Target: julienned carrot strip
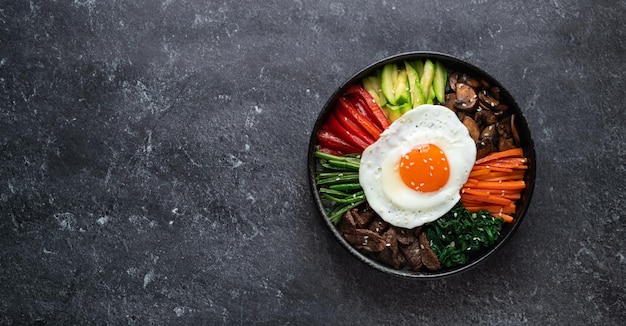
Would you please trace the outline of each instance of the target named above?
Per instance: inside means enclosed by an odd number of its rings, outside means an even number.
[[[463,201],[464,197],[467,200],[481,201],[487,203],[496,204],[506,206],[511,205],[513,202],[510,200],[502,197],[492,196],[478,196],[470,194],[461,194],[461,200]]]
[[[501,172],[492,172],[488,174],[483,175],[471,176],[471,174],[470,173],[470,177],[476,180],[481,181],[497,181],[516,180],[520,180],[524,178],[524,174],[522,173],[514,173],[518,171],[522,172],[526,172],[523,170],[516,170],[511,173]],[[491,180],[494,179],[496,180]]]
[[[508,157],[517,157],[515,156],[522,157],[523,155],[523,150],[520,148],[514,148],[512,149],[506,150],[498,152],[494,152],[480,159],[476,160],[475,164],[482,164],[482,163],[501,158]]]
[[[473,171],[482,169],[486,169],[493,172],[513,172],[513,169],[511,168],[506,168],[494,166],[484,165],[475,165],[472,170]]]
[[[491,162],[504,163],[524,164],[527,163],[527,159],[524,157],[504,157],[506,158],[502,158],[491,161]]]
[[[471,188],[469,188],[465,187],[461,189],[461,194],[467,194],[479,196],[488,197],[490,194],[488,192],[476,190]]]
[[[469,179],[466,182],[465,187],[472,186],[478,184],[479,180],[471,178],[467,178]]]
[[[489,178],[482,178],[479,180],[484,181],[501,181],[518,180],[522,180],[524,176],[522,175],[512,175],[510,176],[493,177]]]
[[[515,169],[526,169],[529,167],[526,165],[522,164],[504,163],[500,163],[494,162],[486,165],[486,168],[491,169],[496,168]]]
[[[512,223],[514,220],[514,218],[510,215],[502,213],[498,214],[497,213],[496,217],[500,217],[503,218],[505,223]]]
[[[517,180],[513,181],[497,182],[483,181],[479,181],[471,186],[474,189],[489,189],[512,190],[519,190],[524,189],[526,185],[523,180]]]
[[[480,176],[488,175],[492,172],[488,169],[479,169],[475,170],[472,170],[468,176],[472,178]]]
[[[521,193],[516,193],[518,194],[501,195],[501,197],[506,198],[512,200],[517,200],[521,198]]]

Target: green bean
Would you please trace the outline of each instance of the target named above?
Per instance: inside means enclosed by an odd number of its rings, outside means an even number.
[[[320,193],[325,193],[330,195],[339,196],[345,198],[352,195],[352,194],[336,190],[327,188],[321,188],[319,189]]]
[[[338,184],[334,184],[329,186],[328,188],[335,190],[345,190],[343,191],[350,190],[361,190],[362,188],[360,184],[358,183],[342,183]]]
[[[351,182],[359,179],[358,175],[354,175],[356,176],[351,176],[333,177],[325,178],[316,180],[318,185],[334,184],[338,183],[342,183]]]
[[[317,173],[317,177],[321,178],[332,177],[336,177],[351,176],[358,175],[358,172],[347,172],[339,171],[337,172],[325,172]]]
[[[344,198],[339,198],[331,195],[327,193],[322,193],[322,198],[328,199],[338,203],[350,203],[364,199],[365,199],[365,197],[362,191],[361,191]]]
[[[355,202],[344,206],[333,213],[333,214],[329,216],[329,220],[335,224],[337,224],[341,219],[344,213],[351,209],[364,203],[366,201],[364,200],[360,200],[362,201]]]

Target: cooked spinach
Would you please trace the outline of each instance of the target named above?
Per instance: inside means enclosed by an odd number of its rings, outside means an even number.
[[[467,210],[459,203],[445,215],[435,221],[425,225],[425,231],[430,243],[432,249],[437,256],[442,266],[451,267],[467,264],[471,257],[478,252],[482,250],[493,246],[500,236],[500,230],[503,219],[494,217],[488,211],[482,211],[474,213]]]

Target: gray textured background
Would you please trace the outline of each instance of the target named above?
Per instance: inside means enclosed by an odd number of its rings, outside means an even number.
[[[625,196],[626,184],[625,33],[626,2],[605,0],[501,1],[229,1],[31,1],[0,1],[0,324],[320,324],[391,324],[617,325],[626,318]],[[413,50],[439,51],[467,60],[499,79],[515,97],[528,121],[536,144],[538,171],[535,193],[528,215],[510,244],[480,267],[456,277],[426,282],[391,277],[369,268],[340,247],[315,210],[306,176],[306,151],[313,124],[326,99],[343,81],[366,65],[390,55]]]

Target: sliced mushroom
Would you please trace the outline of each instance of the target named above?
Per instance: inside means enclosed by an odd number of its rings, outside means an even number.
[[[459,72],[453,72],[449,77],[449,84],[450,88],[452,91],[456,91],[456,84],[458,83],[458,79],[460,75]]]
[[[498,150],[501,151],[507,150],[509,149],[516,148],[513,138],[500,138],[499,142],[498,143]]]
[[[494,87],[489,88],[489,91],[493,98],[499,100],[501,99],[501,95],[500,88],[496,86],[492,86]]]
[[[473,111],[478,101],[478,97],[474,88],[466,84],[462,83],[457,83],[456,88],[456,99],[454,103],[454,107],[460,110],[469,111]]]
[[[480,134],[480,130],[477,123],[470,117],[469,116],[465,116],[462,121],[464,126],[468,129],[469,134],[472,139],[476,142],[479,140]]]
[[[476,159],[479,159],[486,156],[491,152],[493,147],[492,140],[488,138],[478,141],[476,144]]]
[[[498,133],[501,138],[508,138],[512,137],[510,118],[511,117],[506,117],[501,120],[496,124]]]
[[[500,105],[500,101],[494,98],[488,91],[484,90],[483,90],[477,94],[480,102],[481,107],[485,108],[486,109],[492,110]]]
[[[495,124],[491,124],[484,128],[483,129],[480,134],[480,139],[485,139],[490,138],[488,139],[493,139],[496,137],[497,133],[497,129]]]
[[[456,112],[456,110],[454,106],[454,104],[456,100],[456,93],[447,93],[445,97],[445,101],[444,106],[445,106],[451,110]]]
[[[492,111],[488,110],[477,109],[477,111],[475,114],[475,120],[479,125],[484,126],[493,124],[497,122],[497,118]]]
[[[458,83],[463,83],[470,86],[474,88],[479,88],[481,84],[477,79],[471,76],[464,73],[458,78]]]
[[[520,137],[517,129],[515,125],[515,114],[514,114],[510,116],[511,128],[511,133],[516,144],[520,144]]]
[[[493,108],[493,110],[496,115],[500,115],[507,111],[509,107],[505,104],[502,104],[502,103],[497,106]]]

